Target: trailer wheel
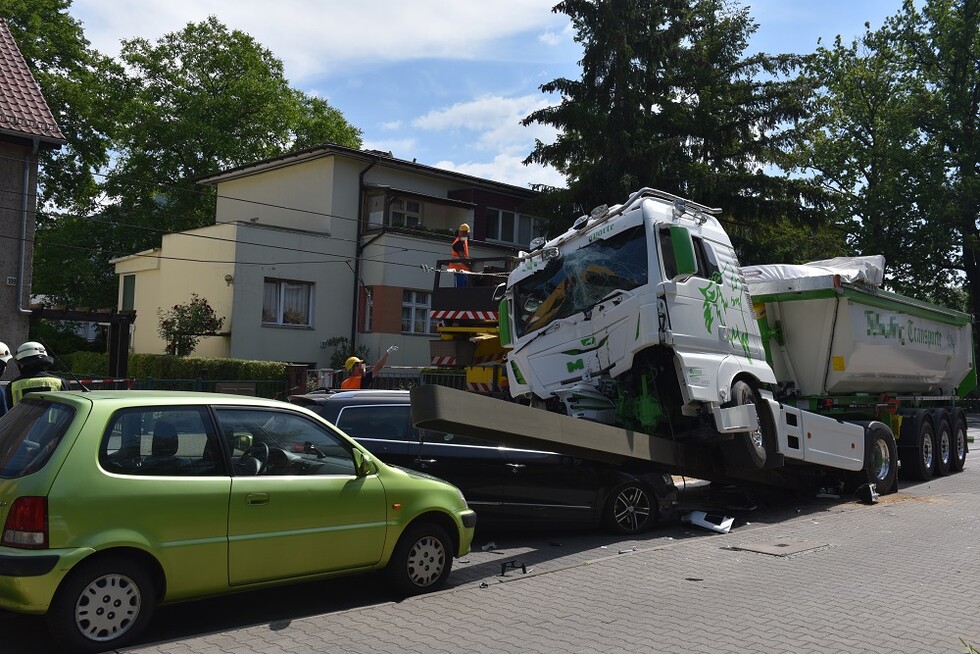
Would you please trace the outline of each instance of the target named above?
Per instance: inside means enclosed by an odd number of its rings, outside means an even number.
[[[944,411],[942,416],[939,421],[938,427],[935,433],[935,443],[936,447],[935,456],[935,466],[934,471],[936,476],[944,476],[949,474],[952,466],[951,464],[953,445],[953,440],[952,431],[949,420]]]
[[[759,420],[759,428],[753,431],[736,434],[727,451],[726,460],[738,468],[762,469],[776,452],[775,441],[775,428],[770,411],[751,385],[739,379],[732,386],[730,406],[735,405],[755,404]]]
[[[892,433],[883,423],[871,423],[865,430],[865,460],[863,472],[857,474],[859,483],[870,483],[875,484],[877,492],[884,494],[893,492],[898,469],[898,452],[896,443]]]
[[[959,472],[964,468],[967,452],[967,431],[966,418],[964,412],[957,412],[954,417],[954,425],[952,435],[951,447],[950,468],[950,472]]]
[[[919,427],[910,433],[914,444],[903,450],[901,460],[903,472],[911,479],[924,481],[931,479],[935,465],[935,443],[934,432],[931,422],[922,415],[918,416]]]

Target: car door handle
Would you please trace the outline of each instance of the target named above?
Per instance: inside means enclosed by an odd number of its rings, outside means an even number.
[[[435,459],[416,459],[415,462],[422,467],[435,464],[439,460]]]
[[[521,468],[522,469],[526,467],[524,464],[510,463],[506,463],[505,466],[511,469],[515,473],[519,472]]]
[[[245,500],[246,505],[263,505],[268,504],[269,500],[268,494],[264,493],[251,493],[246,495]]]

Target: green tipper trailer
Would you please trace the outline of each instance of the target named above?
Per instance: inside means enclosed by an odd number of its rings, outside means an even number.
[[[753,300],[769,363],[777,377],[777,399],[810,411],[849,420],[890,419],[896,438],[905,478],[924,479],[962,470],[968,447],[965,414],[955,403],[976,386],[971,315],[879,289],[883,264],[881,257],[844,258],[801,266],[781,265],[754,266],[742,268]]]

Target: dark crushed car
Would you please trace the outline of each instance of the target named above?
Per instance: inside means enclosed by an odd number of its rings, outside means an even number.
[[[463,491],[470,506],[476,510],[482,524],[533,525],[602,526],[621,534],[641,533],[659,520],[675,517],[679,495],[670,476],[644,463],[615,465],[552,452],[513,448],[497,442],[415,428],[412,424],[409,391],[359,390],[355,391],[321,392],[290,396],[290,401],[316,412],[351,436],[386,463],[424,472],[453,483]]]

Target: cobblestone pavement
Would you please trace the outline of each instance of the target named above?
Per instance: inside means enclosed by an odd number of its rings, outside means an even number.
[[[970,454],[964,472],[926,482],[902,484],[900,491],[868,506],[848,498],[825,499],[781,493],[710,493],[707,486],[694,484],[682,494],[688,508],[713,509],[736,518],[730,534],[717,534],[676,522],[657,528],[640,538],[623,538],[597,532],[478,532],[472,553],[456,561],[448,590],[393,603],[380,577],[373,575],[282,587],[160,608],[142,643],[124,651],[148,654],[463,652],[523,652],[794,653],[888,652],[892,654],[967,653],[964,641],[980,646],[980,451]],[[54,651],[40,619],[0,612],[0,651],[4,654],[44,654]],[[980,437],[980,418],[970,432]]]
[[[593,653],[597,652],[830,653],[849,652],[900,653],[967,652],[964,642],[980,643],[980,465],[973,452],[963,473],[910,485],[870,506],[853,501],[791,497],[767,497],[752,511],[752,497],[725,508],[737,520],[730,534],[717,534],[680,524],[659,528],[644,538],[623,540],[600,534],[527,535],[494,533],[492,550],[487,538],[478,538],[473,552],[456,563],[450,589],[398,602],[370,599],[361,605],[294,619],[284,619],[132,648],[129,652],[217,654],[244,652],[280,653],[325,652],[377,653],[482,652]],[[709,496],[688,491],[688,502],[708,504]],[[514,562],[501,577],[501,563]]]

